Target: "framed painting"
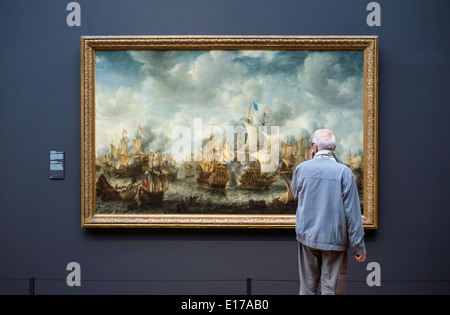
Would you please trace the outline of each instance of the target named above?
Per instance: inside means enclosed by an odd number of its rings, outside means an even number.
[[[337,141],[336,153],[353,172],[358,186],[364,228],[377,228],[377,36],[321,37],[283,36],[87,36],[81,38],[82,223],[83,227],[228,228],[294,228],[297,202],[290,192],[290,184],[295,167],[310,157],[312,133],[319,128],[329,128],[335,133]]]

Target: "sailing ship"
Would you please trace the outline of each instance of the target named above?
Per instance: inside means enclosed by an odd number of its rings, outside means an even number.
[[[295,142],[293,145],[285,142],[281,144],[281,157],[279,173],[290,177],[294,174],[295,169],[299,164],[308,159],[308,156],[311,149],[309,143],[303,135],[302,135],[301,139]]]
[[[167,176],[169,180],[170,181],[174,181],[177,179],[178,171],[179,170],[176,166],[176,162],[174,158],[170,157],[166,154],[163,159],[161,165],[161,172]]]
[[[239,187],[247,189],[266,189],[276,181],[277,181],[276,174],[270,174],[261,172],[261,168],[259,162],[249,161],[247,165],[251,165],[246,168],[243,175],[241,175]]]
[[[168,178],[169,181],[174,181],[177,179],[178,171],[179,170],[176,166],[176,161],[172,158],[171,158],[166,154],[163,156],[160,150],[158,152],[150,154],[149,170],[153,172],[157,172],[165,174]]]
[[[199,166],[200,170],[199,176],[197,180],[198,185],[205,188],[210,189],[220,190],[225,189],[229,179],[229,175],[227,169],[227,165],[230,165],[228,161],[230,154],[225,140],[221,152],[219,148],[217,139],[211,137],[204,150],[205,154],[203,161],[198,161],[197,164]],[[222,160],[219,158],[222,157]]]
[[[206,164],[201,163],[201,170],[198,177],[197,181],[199,186],[209,189],[225,189],[227,183],[229,178],[227,170],[225,165],[220,162],[214,160],[210,163]]]
[[[105,158],[102,164],[103,171],[119,177],[136,177],[142,175],[147,170],[149,163],[149,157],[141,149],[141,138],[139,138],[139,131],[142,128],[139,126],[136,137],[133,141],[133,148],[129,153],[125,139],[124,132],[122,132],[122,137],[120,141],[120,150],[117,149],[112,142],[110,145],[110,154],[109,159]]]
[[[263,131],[257,130],[255,126],[252,124],[253,120],[251,116],[251,108],[257,109],[257,105],[252,102],[251,101],[247,117],[247,121],[242,120],[247,132],[247,140],[245,145],[246,157],[248,161],[243,173],[240,178],[240,188],[249,189],[265,189],[272,185],[277,180],[276,173],[262,172],[262,163],[267,164],[266,158],[271,149],[271,136]],[[266,111],[265,109],[261,123],[262,126],[266,125],[264,120],[267,109]],[[249,161],[248,157],[252,157],[257,161]]]
[[[164,199],[164,193],[169,189],[169,183],[167,175],[163,174],[158,174],[151,171],[146,173],[146,181],[144,178],[142,184],[139,188],[138,197],[140,201],[142,206],[149,205],[158,205],[162,203]]]

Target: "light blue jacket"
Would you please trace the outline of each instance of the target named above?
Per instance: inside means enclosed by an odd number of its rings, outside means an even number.
[[[360,205],[356,183],[352,171],[345,165],[337,162],[329,157],[316,157],[297,166],[292,178],[291,189],[293,196],[298,198],[298,205],[296,215],[296,231],[297,239],[300,243],[313,248],[323,250],[346,251],[350,245],[358,256],[365,253],[364,234]]]

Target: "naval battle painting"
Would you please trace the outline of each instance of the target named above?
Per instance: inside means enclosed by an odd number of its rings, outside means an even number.
[[[329,128],[335,133],[337,141],[336,153],[353,172],[359,191],[363,222],[366,228],[376,228],[376,49],[376,37],[196,37],[82,37],[82,191],[82,227],[220,227],[293,228],[297,203],[290,191],[290,184],[295,167],[310,158],[312,133],[319,128]]]

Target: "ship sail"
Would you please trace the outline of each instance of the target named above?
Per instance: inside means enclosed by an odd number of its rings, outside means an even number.
[[[291,158],[294,152],[294,146],[284,143],[282,146],[282,154],[281,159],[285,164],[288,167],[290,167],[293,162]]]
[[[151,186],[149,185],[146,186],[146,189],[152,193],[157,193],[161,192],[163,193],[167,191],[169,187],[169,180],[167,175],[165,174],[158,174],[153,172],[149,172],[151,179]],[[148,175],[147,177],[147,182],[148,180]]]
[[[153,155],[151,163],[151,169],[160,169],[162,162],[162,153],[160,152],[158,152],[154,154]]]
[[[279,160],[278,159],[278,135],[270,135],[262,130],[258,130],[251,122],[251,118],[246,121],[242,120],[243,123],[247,132],[247,139],[244,147],[246,160],[248,161],[245,165],[245,170],[240,179],[240,187],[248,189],[266,189],[278,179],[275,178],[276,174],[269,174],[278,169]],[[272,141],[275,145],[276,159],[273,159],[272,152]],[[242,154],[242,149],[238,147],[238,154]]]
[[[285,144],[283,143],[281,146],[281,159],[282,159],[286,156],[287,148]]]
[[[292,156],[294,151],[294,147],[291,145],[287,145],[286,152],[286,157],[290,157]]]
[[[242,120],[247,131],[247,139],[246,143],[245,148],[249,153],[253,153],[257,151],[258,141],[259,137],[258,136],[258,132],[255,126],[249,123]]]
[[[308,159],[309,151],[310,149],[304,136],[302,136],[302,137],[297,143],[297,148],[295,149],[296,155],[300,160],[300,162],[302,162]]]
[[[102,159],[102,157],[98,158],[100,159],[100,162],[111,163],[111,161],[107,154],[105,154]]]
[[[216,162],[219,158],[220,154],[219,143],[217,139],[216,138],[212,138],[204,145],[203,152],[203,157],[202,161],[198,161],[198,164],[204,172],[212,172],[214,169]]]
[[[243,122],[247,130],[248,137],[247,138],[246,148],[248,151],[250,156],[256,159],[260,163],[261,171],[264,172],[273,171],[278,169],[278,159],[273,159],[274,154],[272,154],[272,142],[277,143],[277,138],[272,139],[276,135],[271,135],[267,133],[260,130],[257,130],[255,126],[244,121]],[[274,148],[276,151],[278,157],[278,148]]]
[[[286,185],[287,191],[287,192],[277,199],[280,201],[284,203],[286,203],[290,202],[290,201],[295,199],[292,194],[291,191],[290,186],[287,180],[285,178],[284,180]]]
[[[168,190],[169,185],[168,180],[168,176],[164,174],[161,174],[159,177],[161,184],[161,189],[164,193],[165,192]]]
[[[151,172],[152,182],[152,192],[158,192],[160,190],[161,182],[158,175],[155,173]]]
[[[292,145],[287,143],[281,143],[281,156],[280,158],[282,162],[281,172],[288,175],[292,175],[296,167],[302,162],[308,159],[310,147],[308,145],[306,140],[304,136]]]
[[[135,156],[144,155],[144,152],[141,151],[141,140],[143,139],[137,138],[133,140],[134,146],[132,150],[131,154]]]
[[[128,155],[127,146],[127,145],[124,138],[122,138],[121,141],[121,146],[119,155]]]
[[[140,186],[138,195],[141,202],[141,206],[146,206],[159,205],[163,202],[164,198],[164,193],[169,189],[168,177],[164,174],[157,174],[152,171],[148,171],[150,172],[146,172],[147,176],[147,182],[143,181],[143,185]],[[149,173],[151,178],[151,186],[149,183]]]
[[[127,145],[124,139],[122,137],[121,142],[121,148],[119,154],[119,158],[120,164],[124,166],[128,165],[129,162],[131,158],[127,150]]]
[[[110,159],[113,160],[117,159],[118,155],[118,152],[116,147],[112,142],[110,145]]]
[[[270,135],[260,130],[260,134],[265,137],[266,143],[266,147],[260,147],[258,151],[251,155],[257,158],[261,165],[261,172],[272,172],[277,170],[279,166],[278,155],[278,135],[274,134]]]
[[[212,138],[204,145],[203,150],[203,160],[205,161],[209,161],[218,160],[220,155],[220,151],[219,142],[217,138]]]

